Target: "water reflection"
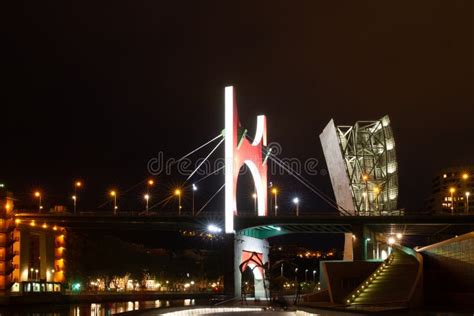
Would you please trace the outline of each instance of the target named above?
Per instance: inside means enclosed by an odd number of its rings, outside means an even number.
[[[139,301],[117,302],[83,304],[63,305],[43,305],[0,308],[0,315],[3,316],[108,316],[125,312],[155,308],[159,308],[181,306],[191,306],[196,304],[195,299],[187,299],[183,300],[161,300]],[[205,300],[198,303],[205,304],[209,302]]]

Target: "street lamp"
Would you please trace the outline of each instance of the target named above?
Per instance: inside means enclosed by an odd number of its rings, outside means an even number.
[[[194,217],[195,213],[195,190],[196,192],[198,188],[197,187],[195,184],[192,184],[192,214]]]
[[[283,277],[284,273],[284,263],[282,263],[280,269],[280,276]]]
[[[149,202],[150,196],[149,194],[145,194],[144,196],[145,202],[146,214],[148,215]]]
[[[305,282],[309,281],[307,279],[307,274],[309,270],[307,269],[305,269]]]
[[[402,239],[403,236],[402,233],[397,233],[396,235],[397,239],[400,239],[398,240]]]
[[[43,208],[42,203],[42,196],[40,192],[38,191],[37,190],[34,194],[35,197],[38,198],[38,209],[40,213]]]
[[[315,284],[316,276],[317,271],[315,270],[313,270],[313,281]]]
[[[73,197],[74,203],[74,214],[76,214],[76,209],[77,201],[78,197],[77,190],[82,187],[82,182],[80,181],[76,181],[74,184],[74,199]]]
[[[113,211],[114,215],[116,215],[118,207],[117,204],[117,194],[115,190],[111,190],[113,191],[110,191],[110,195],[113,199]]]
[[[453,216],[454,210],[454,194],[456,190],[454,187],[451,187],[449,190],[449,191],[451,195],[451,213]]]
[[[30,278],[32,281],[33,277],[33,273],[34,269],[32,268],[30,268]]]
[[[388,238],[388,243],[390,246],[394,244],[395,242],[395,238],[391,237]]]
[[[254,201],[254,212],[257,213],[257,195],[258,194],[254,193],[253,192],[252,197]]]
[[[469,174],[467,173],[463,173],[462,175],[462,179],[465,180],[467,180],[469,178]]]
[[[181,191],[180,189],[176,189],[175,191],[175,195],[178,196],[178,214],[180,217],[181,213],[181,208],[182,210],[181,201]]]
[[[39,273],[38,275],[39,270],[37,269],[35,270],[36,276],[36,278],[34,279],[39,280]]]
[[[298,268],[295,268],[294,273],[295,271],[295,280],[296,284],[298,281],[296,280],[298,280],[297,276],[298,270]]]
[[[364,255],[366,261],[368,256],[367,255],[368,242],[372,241],[371,240],[371,238],[365,238],[364,243]]]
[[[73,204],[74,214],[76,214],[76,210],[77,196],[75,195],[72,196]]]
[[[470,192],[465,192],[466,200],[466,213],[469,213],[469,200]]]
[[[299,216],[299,199],[300,198],[296,197],[294,198],[293,199],[293,203],[295,204],[296,208],[296,216]]]
[[[278,204],[277,200],[278,192],[277,188],[273,188],[272,190],[272,194],[275,196],[274,215],[277,216]]]

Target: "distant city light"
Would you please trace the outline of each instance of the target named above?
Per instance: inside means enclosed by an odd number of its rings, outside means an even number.
[[[221,233],[222,231],[223,230],[219,227],[213,224],[209,224],[211,225],[208,225],[207,230],[212,233]]]

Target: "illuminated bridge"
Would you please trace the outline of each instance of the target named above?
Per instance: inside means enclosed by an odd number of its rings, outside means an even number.
[[[363,226],[373,232],[387,234],[402,231],[405,236],[429,236],[449,230],[461,233],[474,230],[474,215],[460,216],[439,215],[435,216],[422,215],[388,216],[343,216],[318,212],[318,215],[265,217],[257,216],[235,216],[235,229],[238,234],[242,234],[262,239],[286,234],[303,233],[357,233]],[[66,228],[79,229],[115,229],[124,230],[147,229],[169,231],[176,231],[188,229],[205,230],[209,224],[222,225],[225,217],[219,215],[193,216],[157,215],[153,216],[98,214],[89,213],[85,215],[57,214],[18,213],[14,216],[18,224],[30,225],[33,221],[38,226],[45,224],[49,226],[56,225]]]

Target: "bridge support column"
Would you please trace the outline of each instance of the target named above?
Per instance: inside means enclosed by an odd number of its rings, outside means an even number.
[[[237,234],[233,238],[232,248],[230,241],[227,244],[228,248],[226,252],[228,256],[232,250],[232,255],[227,257],[225,262],[229,262],[229,257],[233,259],[233,274],[232,276],[228,273],[225,280],[225,290],[226,294],[230,294],[233,292],[234,297],[241,297],[242,293],[242,275],[239,267],[242,263],[246,263],[245,267],[252,269],[254,278],[254,286],[255,290],[254,295],[255,299],[265,299],[269,294],[269,286],[267,283],[263,269],[259,266],[260,262],[266,264],[269,259],[269,245],[268,240]]]
[[[344,233],[345,237],[344,250],[343,260],[348,261],[365,260],[366,258],[365,247],[366,237],[364,229],[364,225],[360,224],[353,224],[352,227],[352,233]]]

